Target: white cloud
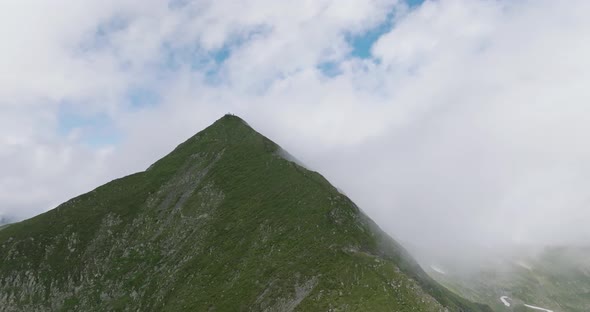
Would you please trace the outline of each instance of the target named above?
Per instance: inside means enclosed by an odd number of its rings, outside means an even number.
[[[182,141],[226,112],[236,113],[315,169],[322,172],[343,189],[389,232],[419,249],[445,250],[467,246],[524,243],[588,242],[590,233],[582,221],[590,218],[586,208],[589,198],[590,167],[586,165],[590,150],[584,143],[590,126],[590,92],[585,85],[589,82],[590,22],[584,15],[590,7],[588,2],[458,0],[428,1],[412,11],[397,3],[394,27],[380,38],[372,49],[373,59],[352,58],[348,34],[360,34],[384,22],[397,1],[307,1],[301,2],[253,1],[199,1],[171,6],[162,1],[124,1],[54,2],[24,1],[1,3],[0,84],[0,170],[6,173],[0,179],[0,210],[27,216],[114,177],[144,168]],[[120,145],[99,150],[57,133],[57,115],[63,100],[83,114],[107,113],[124,138]],[[159,94],[161,104],[130,110],[124,93],[134,86],[147,86]],[[329,60],[341,71],[337,76],[326,76],[317,66]],[[216,64],[215,55],[223,47],[232,49],[223,65]],[[172,69],[165,66],[169,61],[178,66]]]

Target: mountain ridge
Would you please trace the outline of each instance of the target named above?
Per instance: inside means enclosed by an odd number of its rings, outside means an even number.
[[[389,237],[350,200],[318,173],[310,171],[281,155],[279,146],[253,129],[237,116],[227,115],[181,144],[146,170],[110,182],[29,220],[13,224],[0,233],[0,311],[57,311],[127,311],[139,309],[145,311],[314,311],[319,310],[352,311],[491,311],[488,307],[467,301],[445,289],[428,277],[402,246]]]

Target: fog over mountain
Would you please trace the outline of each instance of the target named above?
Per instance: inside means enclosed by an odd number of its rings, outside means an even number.
[[[5,1],[0,6],[0,68],[0,214],[21,220],[45,211],[74,196],[120,176],[144,169],[182,141],[228,112],[235,113],[282,146],[309,168],[320,172],[341,189],[387,232],[402,242],[423,259],[442,256],[466,257],[518,245],[587,245],[590,240],[590,190],[590,145],[586,144],[590,126],[590,41],[582,39],[590,37],[590,1],[440,0],[408,3],[396,0],[279,2],[270,0],[228,1],[158,1],[154,0],[84,1]]]

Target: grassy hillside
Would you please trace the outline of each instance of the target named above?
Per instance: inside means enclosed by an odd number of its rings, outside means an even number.
[[[534,255],[516,256],[483,266],[478,270],[467,273],[449,268],[445,270],[447,274],[434,271],[430,272],[439,282],[467,298],[487,303],[497,311],[536,311],[522,305],[527,304],[553,310],[557,312],[583,312],[590,311],[590,248],[559,247],[559,248],[548,248]],[[506,307],[500,300],[501,295],[511,297],[512,307]]]
[[[0,310],[5,311],[422,311],[490,311],[487,307],[471,303],[446,290],[427,276],[403,248],[384,234],[348,198],[341,194],[320,175],[283,158],[281,148],[253,130],[237,117],[226,116],[190,139],[145,171],[113,181],[39,216],[10,226],[0,231]]]

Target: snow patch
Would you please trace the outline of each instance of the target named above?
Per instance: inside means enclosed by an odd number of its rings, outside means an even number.
[[[439,267],[435,265],[431,265],[430,268],[434,271],[440,274],[446,275],[447,274],[446,271],[445,271]]]
[[[548,312],[555,312],[552,310],[535,306],[526,304],[523,305],[526,307],[532,309]],[[500,299],[505,306],[509,307],[512,305],[507,301],[512,299],[507,296],[504,296],[500,297]]]
[[[500,296],[500,299],[505,306],[510,307],[511,305],[507,300],[507,299],[511,299],[510,298],[506,296],[502,296],[501,298]]]
[[[517,265],[522,267],[530,271],[531,269],[532,271],[532,267],[530,265],[523,261],[517,261],[516,263]]]
[[[524,304],[524,306],[532,309],[539,310],[547,312],[555,312],[552,310],[547,309],[534,306],[526,304]]]

